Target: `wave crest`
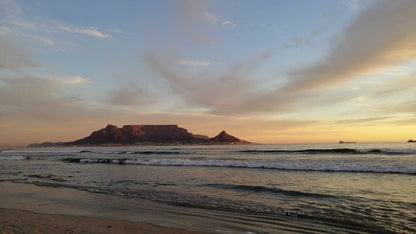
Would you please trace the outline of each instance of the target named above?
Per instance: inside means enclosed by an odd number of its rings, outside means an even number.
[[[376,154],[393,155],[397,155],[416,154],[416,150],[411,149],[405,150],[380,149],[362,149],[342,148],[334,148],[330,149],[316,149],[294,150],[248,150],[234,151],[238,153],[259,154]]]
[[[28,158],[21,156],[0,156],[0,161],[18,161],[25,160]]]
[[[376,173],[385,173],[408,174],[416,174],[416,167],[409,166],[405,167],[401,166],[367,165],[357,164],[359,163],[352,164],[348,163],[342,164],[336,164],[324,163],[320,161],[306,162],[300,164],[295,161],[259,161],[239,160],[203,159],[205,160],[191,159],[152,159],[148,160],[144,159],[128,159],[124,158],[110,159],[88,158],[66,158],[62,160],[71,163],[100,163],[136,165],[157,166],[188,166],[211,167],[245,168],[262,169],[288,170],[305,171],[345,172]]]

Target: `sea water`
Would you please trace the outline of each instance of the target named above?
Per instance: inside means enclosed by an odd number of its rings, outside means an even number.
[[[305,144],[283,145],[217,145],[161,146],[38,148],[6,149],[0,152],[0,181],[56,188],[69,188],[95,194],[105,194],[116,197],[134,199],[143,199],[183,207],[201,208],[206,210],[275,218],[284,217],[294,217],[298,220],[314,220],[340,224],[352,227],[361,227],[380,232],[416,232],[416,144],[412,143],[376,144]],[[263,219],[259,219],[257,224],[261,232]]]

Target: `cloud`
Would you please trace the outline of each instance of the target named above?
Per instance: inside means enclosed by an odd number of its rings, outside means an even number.
[[[174,2],[174,6],[171,8],[173,17],[172,23],[174,24],[175,32],[178,36],[181,36],[190,41],[197,44],[212,44],[216,41],[213,36],[213,25],[208,22],[205,14],[206,10],[209,5],[210,1],[208,0],[180,0]],[[209,15],[210,20],[216,20],[215,15]]]
[[[347,0],[344,4],[349,7],[349,8],[353,10],[357,10],[359,8],[359,4],[358,4],[357,0]]]
[[[0,0],[0,12],[1,12],[7,17],[13,17],[22,13],[21,6],[20,8],[19,4],[12,0]]]
[[[214,65],[210,62],[194,60],[189,60],[183,59],[179,60],[179,62],[180,65],[191,66],[210,66]]]
[[[223,25],[227,25],[232,24],[232,22],[228,20],[225,20],[220,23]],[[233,25],[236,26],[236,24]]]
[[[64,32],[85,35],[98,38],[110,38],[112,36],[94,27],[81,27],[63,23],[48,19],[31,17],[24,13],[18,3],[12,0],[0,0],[0,9],[3,13],[2,23],[4,24],[0,30],[3,33],[13,33],[22,36],[24,36],[50,46],[54,46],[58,44],[53,42],[53,40],[44,36],[35,35],[29,32],[42,32],[51,35],[55,34],[58,32]],[[119,34],[124,34],[127,32],[115,29],[104,30],[106,31]]]
[[[322,61],[313,66],[290,73],[288,83],[270,90],[262,90],[247,97],[243,96],[238,103],[227,108],[214,107],[215,111],[219,113],[260,112],[285,112],[313,107],[317,108],[349,101],[355,98],[355,92],[344,92],[340,84],[356,81],[359,75],[378,72],[413,60],[416,56],[416,29],[413,25],[416,20],[415,7],[416,1],[379,1],[365,10],[344,30],[342,39],[332,48],[328,56]],[[388,87],[384,92],[396,92],[405,85],[398,82],[395,89],[390,91]],[[412,80],[407,80],[407,85],[411,85]],[[390,25],[389,30],[386,30],[386,25]]]
[[[146,59],[151,68],[167,80],[174,91],[182,97],[184,101],[190,105],[205,108],[210,112],[218,114],[229,114],[271,112],[287,112],[302,108],[321,107],[325,105],[333,105],[352,100],[357,97],[356,90],[347,92],[339,85],[355,81],[364,74],[378,73],[387,69],[413,60],[416,56],[416,29],[413,24],[416,20],[416,1],[408,0],[399,1],[378,1],[361,11],[355,19],[342,32],[339,40],[334,44],[325,58],[314,65],[305,68],[290,72],[286,83],[281,83],[273,87],[265,87],[261,85],[254,73],[260,67],[263,60],[254,58],[243,63],[231,65],[223,71],[203,71],[199,73],[194,71],[182,71],[174,65],[169,55],[149,54]],[[215,15],[206,11],[202,5],[198,7],[190,7],[195,17],[203,15],[206,21],[213,22],[219,22],[219,18]],[[305,38],[294,39],[293,43],[305,43]],[[310,38],[313,38],[316,33],[312,32]]]
[[[99,38],[110,38],[111,36],[102,32],[98,31],[95,27],[85,28],[79,28],[71,26],[63,25],[59,25],[57,26],[60,30],[72,33],[87,35]]]
[[[240,61],[230,65],[224,69],[207,70],[205,69],[195,71],[181,70],[173,56],[167,54],[161,55],[153,52],[149,52],[145,59],[150,67],[158,74],[167,81],[172,90],[184,100],[189,106],[204,108],[207,112],[220,115],[248,115],[263,112],[287,112],[302,108],[321,107],[321,106],[337,104],[354,99],[356,96],[355,92],[351,93],[341,93],[337,90],[323,93],[317,91],[305,93],[283,94],[273,87],[267,86],[259,86],[262,82],[258,74],[263,65],[274,53],[265,53],[246,60]]]
[[[230,108],[244,101],[245,97],[249,97],[255,94],[257,90],[254,80],[254,75],[260,65],[271,56],[271,53],[265,53],[259,56],[246,61],[234,64],[222,71],[210,70],[194,73],[187,71],[180,70],[176,65],[176,60],[167,55],[160,55],[150,51],[145,58],[151,68],[165,79],[173,90],[184,99],[185,102],[193,106],[207,108],[211,110],[218,109],[225,109]]]
[[[74,85],[82,85],[89,84],[90,82],[90,81],[80,76],[74,76],[72,77],[67,77],[63,79],[58,79],[57,81],[61,82],[65,84]]]
[[[123,30],[115,29],[109,29],[105,30],[105,31],[113,33],[122,34],[127,35],[130,33],[128,32]]]
[[[414,115],[412,116],[414,117],[410,117],[396,120],[389,122],[392,124],[394,124],[400,126],[416,126],[416,114]]]
[[[12,28],[4,26],[0,26],[0,34],[5,35],[10,33],[14,33],[16,31]]]
[[[376,110],[380,113],[396,113],[411,114],[415,114],[416,116],[416,100],[412,99],[414,100],[408,100],[398,103],[394,105],[388,105],[380,104],[375,106]]]
[[[25,68],[34,67],[37,65],[29,56],[29,55],[15,44],[1,37],[0,38],[0,71],[3,70],[20,70]]]
[[[36,31],[39,30],[41,30],[41,25],[36,24],[31,22],[28,22],[20,20],[12,20],[10,21],[9,21],[11,25],[19,27],[24,29]]]
[[[63,121],[86,118],[99,115],[99,113],[81,104],[82,98],[68,95],[68,90],[69,86],[80,84],[85,82],[83,78],[66,78],[66,79],[23,76],[25,77],[5,78],[0,78],[0,113],[1,119],[5,121],[18,119],[22,121],[28,120],[33,121],[37,120],[42,121]]]
[[[395,78],[389,81],[385,82],[383,82],[379,85],[368,89],[369,92],[372,97],[380,98],[384,98],[392,96],[399,94],[403,94],[403,93],[412,89],[416,89],[416,74],[410,74],[412,75],[407,75],[399,77],[395,77]],[[414,95],[414,98],[416,98],[416,95]]]
[[[207,21],[214,23],[217,23],[221,21],[219,20],[218,16],[212,13],[206,12],[204,12],[204,15]]]
[[[111,36],[100,31],[95,27],[91,27],[87,28],[83,27],[78,27],[50,20],[44,19],[36,19],[29,22],[22,19],[15,19],[7,21],[12,25],[21,29],[31,31],[44,32],[49,34],[53,34],[60,31],[70,33],[86,35],[99,38],[111,38]],[[110,31],[115,32],[115,29]],[[118,34],[122,31],[117,31]]]
[[[130,83],[128,86],[119,88],[120,89],[113,90],[105,100],[108,104],[125,106],[144,105],[155,103],[155,99],[152,95],[135,84]]]
[[[229,116],[221,116],[198,113],[178,113],[174,111],[166,112],[146,112],[141,108],[121,108],[117,106],[107,106],[95,107],[81,99],[65,95],[73,85],[73,81],[81,81],[85,79],[28,77],[7,78],[1,77],[0,82],[0,127],[0,134],[6,132],[8,136],[0,135],[0,144],[18,144],[49,141],[71,141],[85,136],[109,123],[115,124],[120,126],[124,124],[161,124],[172,123],[187,128],[192,132],[214,136],[224,129],[248,140],[264,141],[264,139],[251,139],[253,135],[273,136],[277,134],[273,129],[289,131],[310,126],[318,122],[311,120],[295,120],[281,119],[269,121],[258,118],[236,118]],[[121,88],[112,93],[112,102],[117,105],[133,105],[144,100],[151,100],[132,84],[127,87]],[[246,128],[240,128],[243,124]]]
[[[313,90],[324,90],[345,83],[355,80],[358,75],[379,72],[391,67],[413,60],[416,56],[416,28],[413,26],[416,21],[416,1],[410,0],[402,0],[400,1],[379,1],[362,11],[352,23],[343,31],[341,39],[333,46],[328,55],[324,60],[313,66],[293,72],[290,82],[279,91],[283,93],[302,92]]]
[[[213,13],[209,12],[204,12],[204,16],[207,21],[211,23],[222,25],[222,26],[231,25],[231,28],[234,28],[238,25],[229,20],[221,18],[221,17]]]
[[[337,121],[336,124],[349,125],[360,125],[364,124],[367,125],[370,123],[378,122],[387,120],[391,118],[391,116],[382,116],[380,117],[360,118],[349,119],[345,119]]]
[[[303,46],[310,43],[315,40],[315,39],[320,33],[321,29],[318,30],[314,30],[309,33],[309,35],[301,36],[296,36],[292,38],[290,43],[286,43],[285,46],[287,48],[297,46]]]

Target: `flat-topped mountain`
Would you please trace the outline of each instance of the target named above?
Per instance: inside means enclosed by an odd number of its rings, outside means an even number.
[[[31,144],[27,147],[67,146],[84,146],[107,145],[132,145],[155,144],[251,144],[251,143],[230,135],[224,131],[212,138],[203,135],[195,134],[195,135],[187,131],[187,130],[176,125],[126,125],[121,128],[109,124],[104,128],[93,132],[91,135],[81,139],[70,142],[57,143],[53,145],[54,143]]]
[[[94,132],[89,136],[73,142],[69,142],[69,144],[78,145],[86,145],[109,144],[119,144],[123,145],[139,143],[185,143],[194,141],[194,136],[185,129],[181,128],[176,125],[126,125],[121,128],[113,125],[108,125],[104,128]]]

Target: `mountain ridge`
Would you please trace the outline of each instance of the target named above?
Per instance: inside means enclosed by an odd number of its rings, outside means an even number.
[[[63,146],[100,146],[145,145],[165,145],[205,144],[253,144],[253,143],[243,140],[229,134],[224,130],[214,137],[210,138],[206,136],[189,132],[187,129],[179,127],[175,124],[161,125],[125,125],[120,128],[109,123],[106,127],[92,132],[89,136],[70,142],[64,142],[54,143],[48,142],[37,144],[29,144],[28,147],[40,147]]]

